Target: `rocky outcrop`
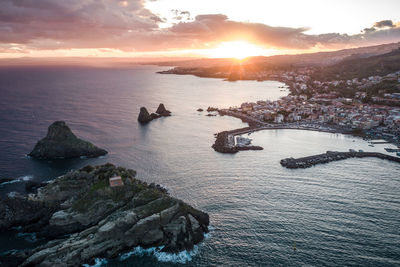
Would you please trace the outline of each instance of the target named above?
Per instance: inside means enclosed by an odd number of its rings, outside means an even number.
[[[13,265],[28,266],[76,266],[91,262],[95,258],[114,258],[128,251],[137,246],[147,247],[162,246],[165,252],[176,252],[191,248],[203,239],[204,233],[208,231],[209,219],[208,215],[169,195],[164,188],[153,184],[149,185],[135,178],[135,171],[110,164],[95,167],[87,166],[78,171],[74,171],[57,178],[45,186],[38,189],[38,193],[23,197],[8,198],[0,200],[0,231],[7,231],[13,226],[22,226],[22,231],[27,232],[35,231],[38,237],[47,237],[49,242],[32,250],[1,257],[0,261]],[[122,176],[124,186],[118,187],[109,187],[109,177]]]
[[[152,116],[149,113],[145,107],[141,107],[140,110],[139,116],[138,117],[138,121],[141,123],[147,123],[151,121],[152,120],[153,120]]]
[[[38,142],[37,143],[32,151],[28,155],[35,158],[44,159],[54,159],[83,157],[96,157],[101,156],[107,154],[107,151],[98,147],[87,141],[77,138],[66,124],[64,121],[57,121],[49,126],[47,136]]]
[[[160,103],[159,107],[157,109],[156,113],[153,113],[149,114],[149,113],[145,107],[141,107],[140,112],[138,117],[138,121],[141,123],[145,124],[155,119],[157,119],[161,117],[171,116],[171,112],[167,110],[166,109],[164,105],[165,104]]]
[[[171,113],[168,109],[167,111],[163,103],[160,103],[157,109],[156,113],[160,115],[161,116],[170,116],[171,114]]]
[[[201,108],[197,109],[198,112],[202,112],[205,111]]]
[[[218,108],[208,106],[210,107],[207,108],[207,112],[211,112],[218,111]]]

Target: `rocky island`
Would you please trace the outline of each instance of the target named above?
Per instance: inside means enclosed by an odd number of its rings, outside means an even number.
[[[156,113],[151,113],[150,115],[148,111],[145,107],[141,107],[140,110],[138,117],[138,121],[143,124],[145,124],[153,120],[158,118],[163,117],[171,116],[171,112],[165,108],[164,104],[162,103],[160,103],[156,111]]]
[[[161,247],[162,251],[174,253],[191,248],[204,239],[204,233],[208,232],[209,215],[194,208],[180,200],[170,196],[166,190],[158,185],[145,183],[135,178],[136,171],[108,164],[94,167],[87,166],[77,171],[72,171],[55,179],[45,186],[38,189],[38,193],[27,196],[15,195],[0,200],[0,231],[7,231],[14,227],[18,227],[24,232],[35,232],[38,237],[47,240],[45,244],[30,250],[0,256],[0,265],[13,266],[75,266],[93,262],[94,258],[115,258],[139,245],[145,248],[152,247]]]
[[[108,153],[106,150],[99,148],[91,143],[87,141],[78,138],[69,128],[64,121],[56,121],[48,127],[48,131],[47,136],[36,143],[34,149],[27,155],[34,158],[43,159],[63,159],[81,157],[96,157],[104,155]]]

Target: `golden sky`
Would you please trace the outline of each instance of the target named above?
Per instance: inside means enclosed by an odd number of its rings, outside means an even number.
[[[0,58],[23,57],[70,57],[74,56],[95,57],[168,57],[174,56],[197,57],[233,57],[242,58],[248,56],[311,52],[380,44],[400,41],[400,0],[394,0],[351,0],[306,0],[302,1],[290,0],[201,0],[128,0],[124,1],[110,0],[1,0],[0,17]]]

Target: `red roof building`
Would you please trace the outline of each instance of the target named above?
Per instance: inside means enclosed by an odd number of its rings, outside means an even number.
[[[109,178],[109,181],[110,187],[116,187],[123,186],[124,184],[122,178],[119,176],[115,176],[117,177],[113,177]]]

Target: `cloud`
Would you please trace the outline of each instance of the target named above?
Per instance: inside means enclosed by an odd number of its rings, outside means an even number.
[[[172,9],[171,11],[175,16],[173,18],[174,20],[181,21],[187,21],[191,20],[191,15],[189,11],[184,11],[176,9]]]
[[[230,20],[225,14],[210,14],[198,15],[193,19],[189,12],[176,9],[172,10],[177,23],[167,28],[161,28],[159,24],[166,20],[145,8],[145,0],[128,0],[124,1],[110,0],[65,0],[61,1],[47,0],[1,0],[0,17],[0,51],[19,51],[91,48],[99,48],[127,51],[163,51],[168,50],[209,48],[223,41],[246,40],[266,47],[290,49],[331,48],[339,48],[349,46],[369,45],[383,43],[400,41],[400,26],[394,24],[390,19],[377,22],[370,28],[366,28],[359,34],[351,35],[336,33],[330,33],[317,35],[307,34],[308,28],[275,27],[260,23],[242,22]]]
[[[395,27],[395,26],[392,21],[393,20],[381,20],[383,21],[375,22],[374,27],[377,28],[391,27]]]

